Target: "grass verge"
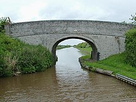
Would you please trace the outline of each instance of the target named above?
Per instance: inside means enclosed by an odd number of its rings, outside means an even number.
[[[83,64],[87,66],[89,66],[89,68],[101,68],[101,69],[113,71],[113,74],[116,74],[117,73],[128,77],[136,80],[136,68],[129,65],[125,63],[125,54],[123,53],[115,55],[114,55],[107,58],[103,60],[96,62],[90,62],[88,59],[90,58],[89,55],[85,56],[82,56],[81,59],[83,60]]]
[[[83,48],[79,48],[75,47],[78,49],[79,49],[82,54],[87,55],[91,55],[91,51],[92,51],[91,47]]]

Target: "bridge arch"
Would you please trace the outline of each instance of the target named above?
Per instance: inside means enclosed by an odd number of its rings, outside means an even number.
[[[97,43],[93,41],[95,40],[81,36],[79,36],[75,35],[77,36],[66,36],[60,39],[57,39],[52,48],[52,53],[55,58],[56,58],[56,49],[59,43],[65,40],[72,39],[79,39],[85,41],[92,47],[92,51],[90,56],[92,60],[99,60],[98,49]]]
[[[97,60],[99,56],[97,55],[99,51],[100,53],[100,60],[103,59],[104,59],[111,55],[123,52],[125,49],[125,42],[124,44],[125,38],[125,32],[130,29],[136,27],[135,25],[118,23],[119,22],[109,22],[101,21],[83,20],[44,20],[46,21],[41,21],[23,22],[10,24],[5,26],[6,34],[7,34],[14,37],[19,39],[27,43],[35,45],[41,44],[49,49],[55,57],[56,55],[56,48],[59,43],[64,40],[73,38],[77,39],[81,39],[89,43],[92,47],[93,48],[92,57],[95,60]]]

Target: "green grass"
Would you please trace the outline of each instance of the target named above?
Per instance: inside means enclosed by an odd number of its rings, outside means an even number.
[[[134,79],[136,79],[136,68],[129,65],[125,63],[125,54],[123,53],[115,55],[114,55],[107,58],[103,60],[96,62],[89,62],[87,59],[90,57],[88,56],[80,58],[85,61],[83,63],[91,68],[99,68],[107,70],[113,71],[115,75],[117,73],[128,77]]]
[[[88,48],[76,48],[79,49],[82,54],[87,55],[91,55],[91,51],[92,51],[91,47],[86,47]]]
[[[128,77],[134,79],[136,79],[136,67],[133,67],[125,62],[128,62],[124,60],[126,60],[126,58],[125,53],[123,53],[111,56],[103,60],[97,62],[93,62],[90,57],[92,49],[91,48],[89,44],[85,42],[82,43],[78,43],[80,44],[73,46],[76,48],[80,50],[80,52],[84,54],[85,55],[87,56],[82,56],[81,58],[83,66],[84,65],[89,66],[89,68],[95,70],[95,68],[98,68],[106,70],[113,71],[113,74],[116,74],[117,73]]]
[[[87,42],[83,42],[81,43],[77,44],[79,45],[74,45],[75,48],[79,49],[82,54],[87,55],[91,55],[91,51],[92,51],[91,47]]]

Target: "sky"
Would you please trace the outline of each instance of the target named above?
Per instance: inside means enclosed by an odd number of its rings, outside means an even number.
[[[0,17],[10,17],[10,18],[13,23],[20,22],[32,21],[45,20],[95,20],[102,21],[121,22],[125,21],[128,22],[132,22],[128,19],[133,15],[136,13],[136,0],[0,0]]]

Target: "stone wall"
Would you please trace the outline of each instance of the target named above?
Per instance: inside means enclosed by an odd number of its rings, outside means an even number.
[[[125,35],[124,35],[127,30],[134,27],[134,25],[124,24],[113,22],[96,21],[78,20],[53,20],[51,21],[38,21],[30,22],[14,23],[5,27],[6,31],[7,34],[14,37],[21,39],[21,40],[31,44],[41,44],[45,46],[55,55],[55,49],[58,43],[66,39],[76,38],[77,39],[82,39],[93,45],[98,49],[94,51],[101,53],[100,54],[100,59],[103,59],[111,55],[119,53],[124,51],[125,50],[124,46],[125,48],[124,40],[125,42]]]

